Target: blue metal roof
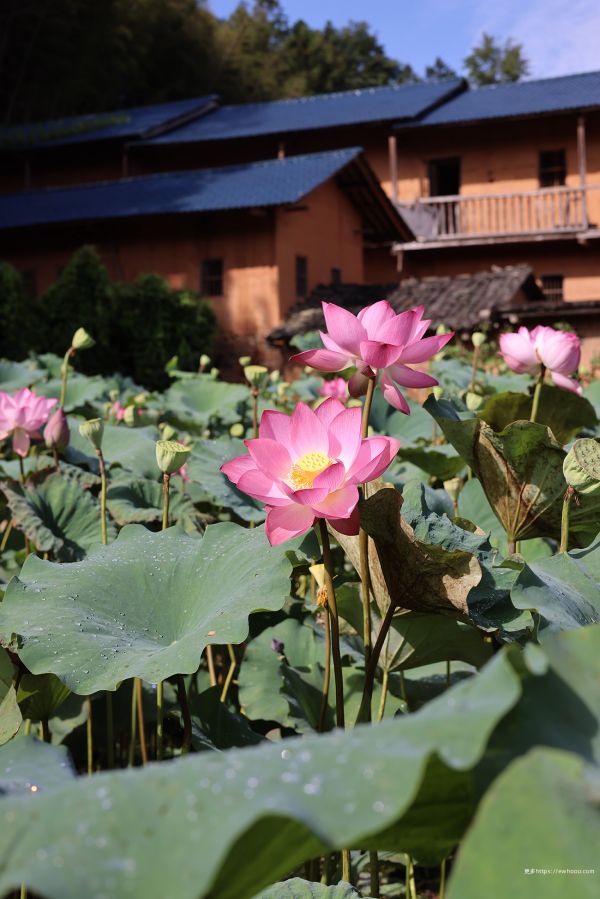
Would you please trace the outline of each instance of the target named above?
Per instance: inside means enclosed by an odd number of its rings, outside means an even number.
[[[207,212],[294,203],[331,177],[361,154],[361,147],[220,168],[152,175],[64,188],[55,188],[11,194],[0,195],[0,230],[39,225],[127,217]]]
[[[581,109],[600,106],[600,71],[587,73],[478,88],[464,92],[424,116],[419,122],[409,123],[409,127],[449,124],[500,118],[507,118]]]
[[[285,100],[220,107],[204,118],[180,127],[168,134],[152,138],[149,142],[174,144],[248,137],[394,120],[411,120],[467,86],[461,78],[439,83],[423,83],[364,89]]]
[[[160,104],[125,109],[103,113],[71,117],[49,121],[0,128],[0,150],[5,149],[43,148],[55,146],[62,146],[109,139],[127,139],[143,137],[158,128],[174,127],[179,120],[195,113],[200,114],[208,109],[217,99],[213,96],[206,96]]]

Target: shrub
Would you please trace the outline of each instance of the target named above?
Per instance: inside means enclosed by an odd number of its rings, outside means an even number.
[[[9,263],[0,263],[0,321],[3,325],[0,329],[0,356],[11,358],[20,358],[26,354],[29,348],[28,330],[29,332],[30,303],[25,290],[21,274]]]

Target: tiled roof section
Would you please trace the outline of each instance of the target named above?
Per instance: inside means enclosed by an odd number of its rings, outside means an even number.
[[[463,92],[424,116],[416,123],[408,123],[410,127],[418,127],[535,115],[590,108],[600,107],[600,70],[581,74],[483,87]]]
[[[184,143],[221,140],[300,131],[383,121],[398,121],[415,119],[467,86],[461,78],[438,83],[425,83],[371,88],[278,101],[224,106],[216,110],[204,119],[192,122],[170,133],[152,139],[152,143]]]
[[[48,121],[0,128],[0,149],[16,149],[58,147],[111,139],[131,139],[149,136],[156,131],[161,131],[208,111],[216,101],[215,96],[206,96],[166,103]]]
[[[420,279],[410,279],[385,285],[362,285],[344,284],[332,286],[317,286],[305,303],[296,304],[290,311],[283,324],[272,330],[268,338],[271,343],[286,342],[295,335],[325,328],[321,305],[322,300],[340,305],[356,314],[362,307],[386,298],[397,313],[418,305],[424,305],[426,317],[432,319],[432,329],[443,323],[453,329],[471,329],[492,318],[503,310],[510,308],[519,290],[523,288],[528,298],[540,300],[544,297],[534,281],[532,268],[523,264],[453,277],[428,277]]]

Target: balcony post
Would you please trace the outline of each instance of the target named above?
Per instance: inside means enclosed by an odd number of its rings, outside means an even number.
[[[586,159],[586,144],[585,119],[583,115],[578,117],[577,129],[577,145],[580,187],[582,194],[582,220],[583,230],[587,230],[588,225],[587,202],[587,182]]]
[[[389,135],[388,140],[389,166],[389,170],[391,186],[392,202],[397,203],[398,201],[398,177],[397,154],[397,139],[395,135]]]

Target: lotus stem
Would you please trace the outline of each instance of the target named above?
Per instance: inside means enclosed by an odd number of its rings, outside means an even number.
[[[182,747],[182,753],[187,754],[191,748],[192,728],[192,724],[184,678],[182,674],[177,674],[177,688],[179,703],[181,708],[184,728],[183,742]]]
[[[445,857],[441,863],[440,878],[440,882],[439,895],[438,899],[445,899],[446,872],[447,859]]]
[[[363,637],[365,665],[368,663],[372,648],[371,633],[372,625],[371,620],[370,597],[371,584],[370,579],[368,542],[368,536],[365,530],[361,527],[359,535],[360,570],[363,613]],[[368,425],[376,381],[376,377],[368,380],[367,392],[363,408],[362,419],[362,439],[366,438],[368,434]],[[367,484],[363,484],[363,498],[367,499]]]
[[[216,686],[217,680],[214,662],[214,658],[212,649],[212,645],[206,645],[206,655],[207,663],[209,674],[209,679],[211,687]]]
[[[227,648],[230,660],[230,663],[222,691],[220,697],[220,701],[224,703],[226,700],[230,685],[232,681],[237,663],[234,649],[231,644],[227,644]]]
[[[159,681],[156,685],[157,717],[156,726],[156,756],[157,760],[161,760],[163,757],[163,728],[164,714],[163,701],[164,697],[163,682]]]
[[[64,407],[66,396],[66,391],[69,368],[69,361],[75,352],[74,348],[71,346],[64,355],[61,367],[61,386],[59,404],[60,409]]]
[[[563,502],[561,520],[561,535],[559,551],[561,553],[568,553],[569,531],[570,503],[575,493],[574,487],[570,486],[569,485],[564,495]]]
[[[318,732],[323,732],[325,724],[325,718],[328,705],[331,671],[331,636],[330,617],[327,605],[324,610],[325,644],[325,655],[324,676],[320,710],[318,728]]]
[[[446,684],[447,688],[451,688],[451,663],[448,659],[446,662]]]
[[[128,767],[133,767],[135,760],[135,751],[137,724],[137,705],[136,678],[132,682],[131,708],[130,727],[130,739],[128,753]]]
[[[406,894],[411,899],[417,899],[417,895],[414,871],[414,866],[412,860],[410,856],[408,856],[407,875],[407,886],[408,888]]]
[[[20,889],[20,893],[19,895],[20,899],[27,899],[27,889],[25,885],[26,884],[22,884]]]
[[[341,849],[341,858],[342,866],[341,879],[349,883],[352,883],[351,878],[351,857],[349,849]]]
[[[86,726],[87,759],[87,772],[89,776],[93,773],[93,731],[92,712],[91,697],[88,695],[87,700],[88,714]]]
[[[114,768],[115,763],[114,744],[114,731],[113,708],[113,704],[112,691],[105,691],[106,707],[107,748],[107,768],[110,769]]]
[[[140,747],[142,759],[142,764],[145,765],[148,763],[148,758],[143,710],[143,697],[142,682],[140,678],[135,678],[136,703],[137,707],[138,725],[140,740]]]
[[[9,538],[13,528],[13,521],[9,520],[5,529],[0,546],[0,553],[4,552]]]
[[[19,466],[20,476],[20,480],[22,484],[25,484],[26,478],[24,467],[24,463],[22,455],[18,455]]]
[[[44,742],[49,743],[51,742],[51,738],[49,728],[48,718],[46,717],[40,719],[41,728],[42,734],[42,738]]]
[[[169,496],[170,476],[166,471],[163,475],[163,504],[162,527],[163,530],[167,529],[169,525]]]
[[[542,387],[544,380],[546,370],[544,365],[540,365],[540,372],[534,390],[532,406],[530,418],[530,422],[536,422],[538,413]]]
[[[387,668],[383,672],[382,690],[380,700],[377,718],[378,721],[380,721],[384,718],[389,682],[389,672]]]
[[[356,723],[366,723],[371,721],[371,705],[376,669],[382,649],[389,632],[396,607],[394,603],[390,603],[383,620],[368,663],[365,670],[365,679],[361,704],[357,718]]]
[[[370,875],[370,896],[374,899],[379,899],[380,893],[379,859],[376,851],[369,851]]]
[[[256,440],[259,436],[258,415],[258,402],[259,390],[257,386],[253,386],[251,390],[252,400],[252,416],[253,436]]]
[[[106,469],[104,457],[101,449],[96,449],[96,454],[98,458],[100,476],[101,480],[100,502],[101,512],[101,541],[103,545],[107,544],[106,502],[107,483],[106,474]]]
[[[325,580],[325,584],[327,591],[327,600],[331,623],[332,649],[336,702],[336,725],[341,728],[345,728],[344,698],[339,633],[339,624],[335,591],[333,583],[333,567],[330,542],[325,519],[318,519],[322,546]]]
[[[469,387],[469,391],[473,393],[475,386],[476,382],[479,359],[479,347],[475,345],[473,352],[471,378]]]

